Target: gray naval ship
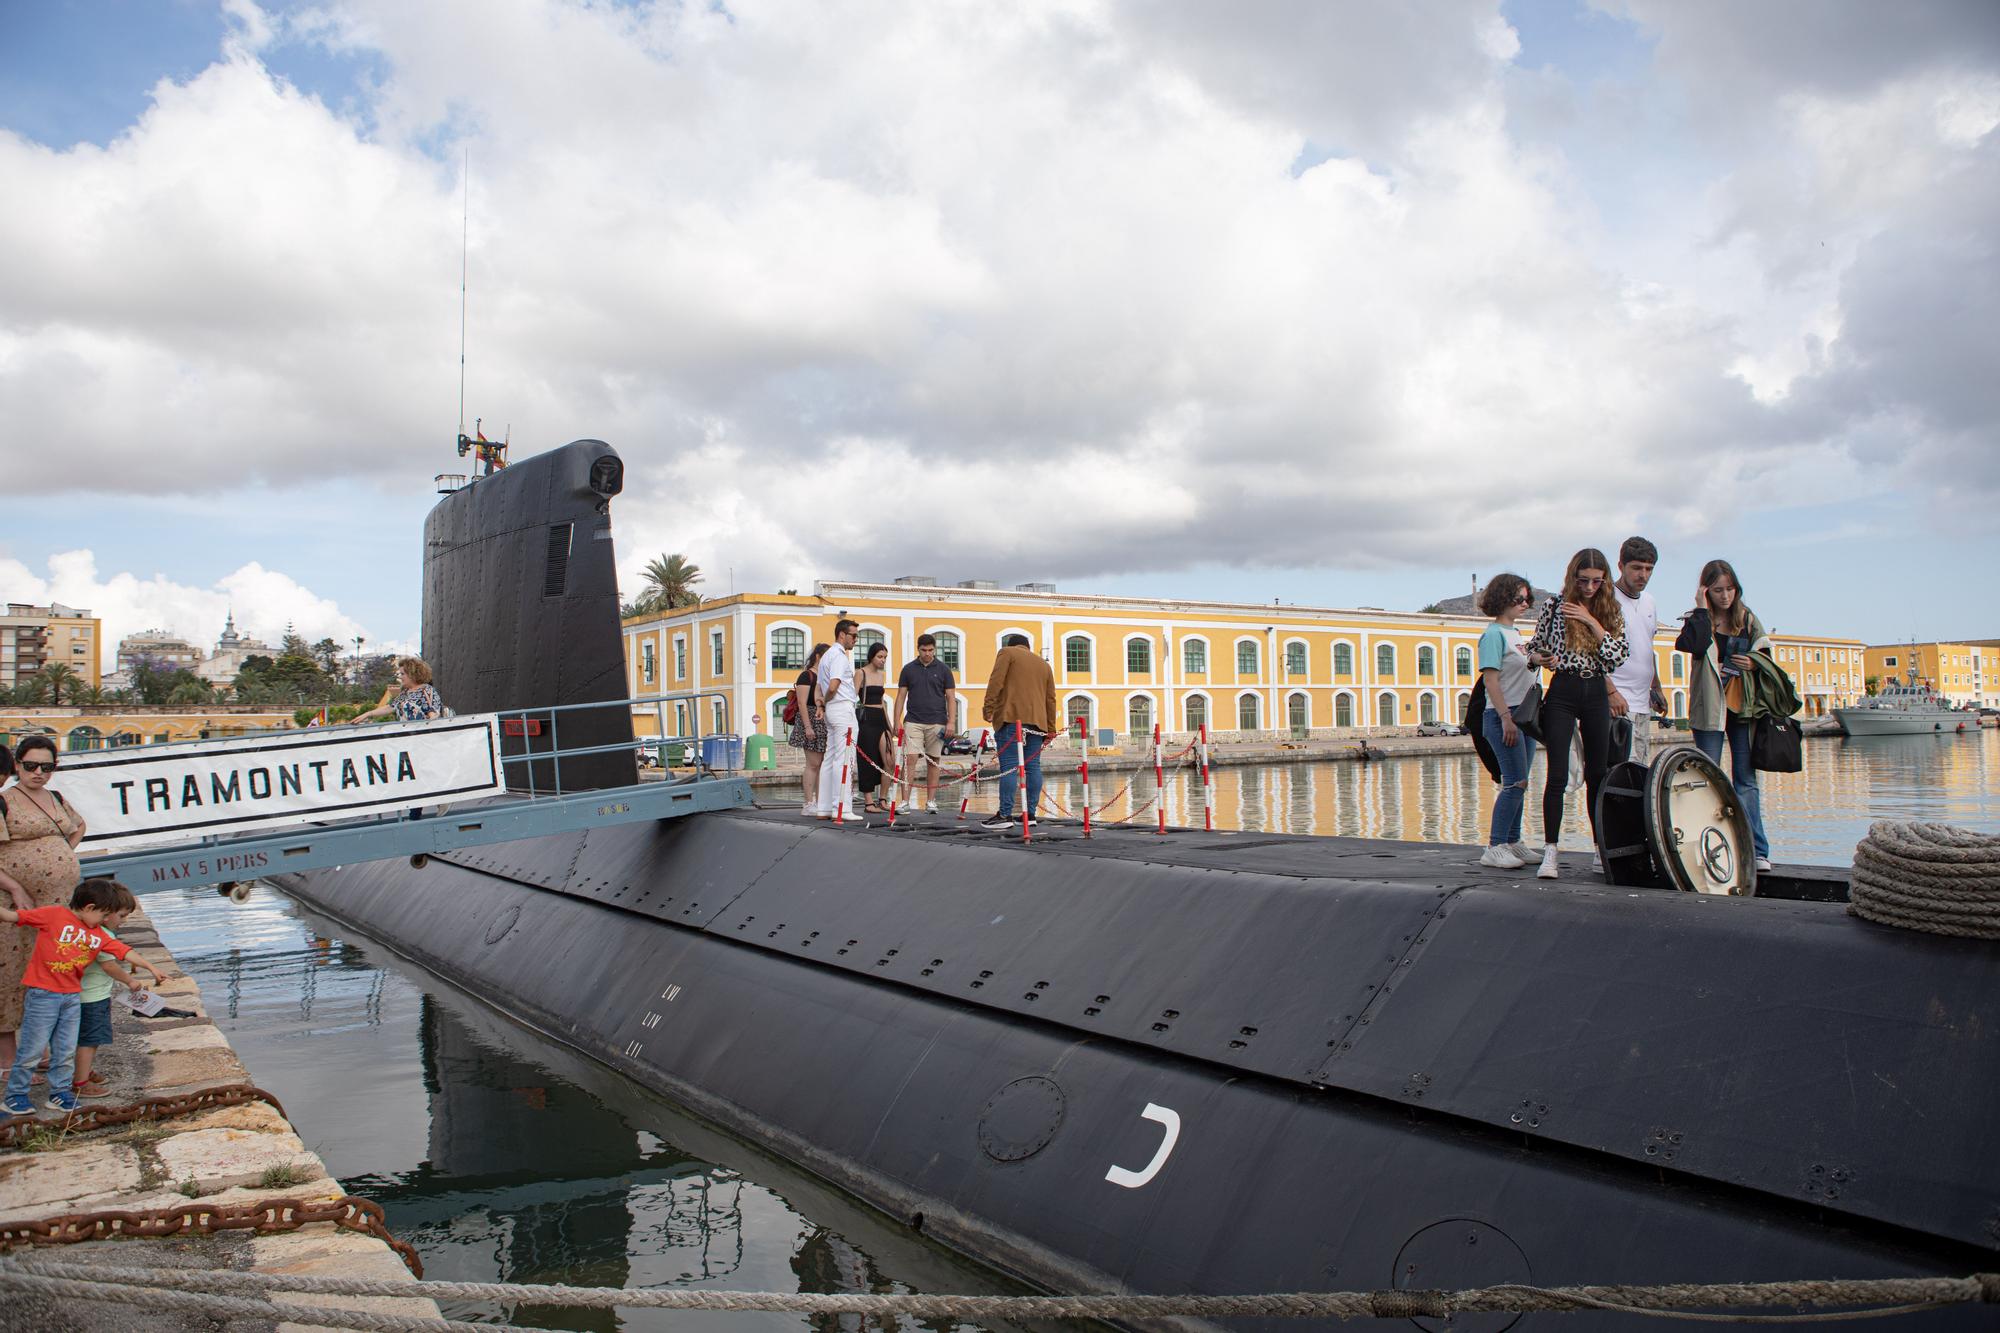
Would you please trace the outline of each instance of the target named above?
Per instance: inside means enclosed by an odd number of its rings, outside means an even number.
[[[2000,1229],[2000,944],[1886,928],[1847,914],[1843,873],[1784,867],[1728,894],[1678,892],[1644,883],[1536,882],[1480,869],[1464,848],[1307,836],[1096,831],[1050,824],[1030,844],[947,820],[888,829],[816,825],[788,806],[687,816],[286,878],[290,892],[530,1024],[967,1256],[1053,1291],[1204,1293],[1949,1275],[1996,1268]],[[425,526],[424,654],[460,713],[625,697],[609,513],[624,467],[607,444],[584,440],[509,467],[441,500]],[[565,765],[564,784],[615,787],[636,780],[630,745]],[[1991,1310],[1964,1307],[1880,1321],[1927,1330],[1993,1328]],[[1639,1327],[1640,1316],[1596,1311],[1513,1320],[1564,1330]],[[629,711],[612,707],[589,735],[564,723],[566,746],[630,740]],[[1479,1315],[1460,1324],[1497,1331],[1515,1317]]]

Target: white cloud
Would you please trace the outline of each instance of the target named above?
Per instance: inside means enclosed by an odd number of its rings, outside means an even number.
[[[52,555],[39,573],[14,558],[0,557],[0,585],[9,601],[61,604],[88,609],[102,621],[101,670],[115,670],[115,649],[121,637],[147,629],[163,629],[211,652],[228,616],[233,613],[239,633],[276,644],[288,624],[311,643],[328,636],[349,649],[356,634],[366,636],[366,629],[342,612],[334,601],[318,595],[289,576],[251,561],[205,587],[188,586],[158,574],[143,578],[128,571],[101,574],[92,550],[78,549]],[[370,639],[368,651],[412,651],[409,645]]]
[[[27,439],[63,442],[17,461],[11,479],[26,494],[74,487],[77,471],[132,493],[306,483],[330,468],[404,488],[445,467],[457,393],[460,148],[472,158],[468,408],[527,452],[582,435],[611,440],[631,465],[619,530],[627,568],[673,548],[747,587],[904,570],[1023,579],[1242,562],[1302,566],[1436,558],[1443,533],[1468,562],[1518,551],[1525,532],[1630,520],[1689,478],[1836,476],[1889,416],[1941,441],[1913,455],[1955,475],[1976,398],[1941,413],[1919,365],[1878,345],[1895,320],[1878,293],[1948,238],[1920,238],[1927,217],[1975,217],[1994,180],[1995,53],[1981,9],[1940,6],[1871,43],[1867,25],[1771,20],[1764,6],[1622,4],[1658,41],[1660,81],[1681,80],[1688,124],[1634,114],[1616,151],[1649,162],[1654,131],[1687,136],[1673,169],[1696,183],[1646,220],[1608,225],[1587,206],[1591,166],[1525,131],[1507,91],[1521,42],[1492,0],[1391,5],[1278,4],[1247,11],[1080,0],[1009,6],[753,0],[729,6],[421,5],[355,0],[279,16],[230,0],[234,36],[219,62],[185,84],[162,83],[146,116],[112,145],[56,152],[0,132],[0,168],[15,202],[0,218],[0,413]],[[351,119],[277,81],[261,61],[302,39],[380,59]],[[1672,517],[1695,528],[1762,501],[1725,491]],[[1991,280],[1991,245],[1948,251]]]

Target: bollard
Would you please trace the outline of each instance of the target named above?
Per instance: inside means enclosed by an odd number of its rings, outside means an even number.
[[[1091,837],[1091,798],[1089,776],[1088,749],[1086,745],[1079,766],[1081,782],[1082,828],[1082,836],[1086,838]]]
[[[1166,832],[1166,807],[1164,787],[1162,736],[1161,724],[1156,722],[1154,726],[1153,752],[1156,780],[1157,833],[1163,836]]]
[[[888,815],[888,825],[893,828],[896,822],[902,783],[902,769],[904,729],[899,727],[896,733],[894,773]]]
[[[849,761],[844,761],[841,768],[835,815],[835,824],[843,824],[848,803],[849,777]],[[845,753],[851,755],[853,751],[854,730],[850,728],[846,730]]]

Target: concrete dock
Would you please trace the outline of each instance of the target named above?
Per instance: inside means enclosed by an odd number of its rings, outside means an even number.
[[[86,1130],[65,1129],[61,1114],[44,1110],[36,1127],[0,1152],[0,1227],[106,1210],[144,1211],[187,1204],[235,1205],[273,1199],[328,1203],[347,1193],[276,1108],[258,1100]],[[81,1102],[80,1107],[111,1111],[147,1100],[254,1082],[209,1014],[196,983],[179,969],[142,912],[129,920],[119,936],[169,978],[157,991],[170,1007],[194,1012],[192,1018],[141,1020],[114,1000],[115,1045],[99,1051],[98,1070],[112,1086],[110,1096]],[[32,1256],[103,1267],[211,1269],[411,1281],[410,1270],[383,1239],[320,1221],[286,1233],[260,1234],[248,1230],[15,1247],[8,1259]],[[107,1302],[53,1300],[0,1292],[0,1328],[42,1330],[143,1328],[149,1330],[249,1328],[252,1322],[175,1315]],[[437,1316],[432,1300],[286,1296],[279,1300],[325,1308],[368,1308],[399,1315]]]

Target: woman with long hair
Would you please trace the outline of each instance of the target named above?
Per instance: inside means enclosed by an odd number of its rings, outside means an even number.
[[[827,728],[824,707],[815,700],[815,678],[820,659],[831,645],[825,642],[815,644],[795,682],[791,692],[795,719],[791,724],[788,743],[804,753],[803,783],[804,795],[803,810],[809,814],[816,808],[819,789],[820,768],[826,747]]]
[[[1750,726],[1739,717],[1744,672],[1752,668],[1751,652],[1769,652],[1772,646],[1764,625],[1744,602],[1740,580],[1727,560],[1712,559],[1702,567],[1694,609],[1685,614],[1675,647],[1692,658],[1689,717],[1696,745],[1719,765],[1725,740],[1729,743],[1731,780],[1751,823],[1757,869],[1770,869],[1770,849],[1761,814],[1761,794],[1757,773],[1751,762]]]
[[[1544,879],[1558,878],[1558,852],[1568,784],[1572,735],[1581,736],[1587,805],[1594,835],[1597,798],[1609,764],[1611,672],[1625,661],[1629,653],[1623,617],[1610,583],[1611,563],[1599,549],[1585,548],[1570,558],[1560,597],[1547,602],[1538,616],[1527,657],[1535,664],[1554,671],[1539,717],[1548,761],[1543,801],[1544,850],[1537,877]]]
[[[1517,574],[1505,573],[1495,576],[1481,593],[1480,609],[1493,618],[1479,639],[1477,661],[1483,682],[1486,704],[1479,724],[1494,753],[1501,787],[1493,805],[1488,844],[1479,864],[1493,868],[1518,869],[1534,859],[1522,842],[1522,821],[1535,741],[1517,728],[1511,709],[1520,706],[1537,682],[1537,674],[1523,651],[1514,622],[1532,603],[1530,582]]]
[[[859,692],[856,786],[864,796],[866,810],[887,811],[894,764],[889,712],[886,700],[888,651],[886,643],[877,642],[869,648],[856,678]]]

